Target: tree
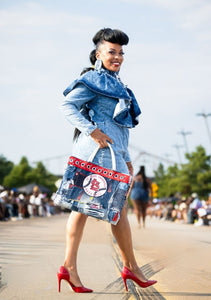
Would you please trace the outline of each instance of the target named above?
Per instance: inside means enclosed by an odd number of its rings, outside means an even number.
[[[206,198],[208,194],[211,190],[211,156],[206,155],[205,149],[201,146],[197,146],[195,151],[186,155],[188,162],[180,166],[180,167],[176,164],[169,167],[165,172],[163,165],[160,164],[157,171],[155,171],[155,180],[159,187],[158,196],[161,197],[169,196],[178,192],[182,193],[183,195],[188,196],[193,192],[199,193],[199,196]]]
[[[191,192],[195,192],[197,193],[202,197],[207,197],[208,194],[211,190],[211,156],[207,155],[205,150],[202,146],[198,146],[197,148],[196,146],[196,151],[189,154],[187,152],[186,157],[189,161],[182,169],[182,173],[185,175],[189,182]]]
[[[158,186],[158,197],[162,197],[166,196],[166,183],[165,185],[166,179],[165,170],[163,165],[161,162],[158,167],[157,171],[154,171],[155,177],[155,181]]]
[[[14,165],[10,173],[4,178],[3,185],[4,185],[9,188],[18,187],[19,187],[28,183],[26,176],[28,172],[29,172],[33,169],[30,166],[26,157],[22,157],[19,164],[18,165]]]
[[[55,183],[58,178],[58,177],[50,173],[45,167],[42,162],[38,162],[35,168],[28,172],[26,176],[28,182],[33,183],[33,182],[44,186],[48,188],[52,191],[55,191],[56,189]]]
[[[0,155],[0,184],[3,184],[4,177],[10,173],[14,165],[11,161],[9,161],[2,155]]]
[[[58,178],[58,177],[49,172],[45,167],[42,162],[38,162],[35,168],[33,168],[30,166],[28,161],[26,157],[22,157],[18,165],[13,165],[13,166],[9,174],[4,177],[3,181],[3,185],[7,187],[8,188],[17,188],[31,183],[35,183],[39,185],[42,185],[50,189],[52,193],[53,192],[57,190],[56,189],[55,183]]]

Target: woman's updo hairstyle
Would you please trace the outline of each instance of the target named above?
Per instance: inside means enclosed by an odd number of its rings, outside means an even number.
[[[123,45],[127,45],[129,41],[129,37],[123,32],[119,30],[115,29],[108,28],[104,28],[104,29],[99,30],[95,35],[92,40],[96,47],[94,50],[92,50],[89,57],[92,64],[94,65],[96,61],[96,51],[101,43],[104,41],[105,41],[116,44]]]

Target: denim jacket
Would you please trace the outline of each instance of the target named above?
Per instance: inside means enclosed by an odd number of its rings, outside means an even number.
[[[87,159],[89,152],[92,152],[96,146],[96,144],[90,135],[96,128],[98,128],[110,137],[114,141],[113,148],[117,159],[118,169],[124,171],[122,160],[126,162],[131,161],[128,150],[129,128],[133,127],[138,123],[137,118],[140,113],[140,110],[133,94],[129,89],[125,88],[116,76],[118,75],[103,69],[99,72],[95,71],[89,71],[76,80],[64,91],[65,99],[62,105],[62,109],[68,121],[82,132],[79,139],[75,145],[73,150],[73,154],[82,159]]]
[[[129,128],[135,127],[139,122],[138,117],[141,113],[139,106],[133,93],[130,89],[123,85],[119,77],[118,73],[109,71],[109,70],[101,68],[100,70],[96,70],[90,71],[84,74],[78,79],[75,80],[72,84],[68,86],[64,92],[65,97],[79,82],[83,84],[89,89],[94,92],[103,96],[111,97],[116,99],[117,101],[113,116],[114,121],[120,125]]]

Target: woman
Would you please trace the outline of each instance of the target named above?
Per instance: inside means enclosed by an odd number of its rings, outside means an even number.
[[[138,226],[140,229],[141,225],[141,217],[142,215],[143,227],[145,227],[145,224],[146,212],[149,200],[149,196],[150,194],[152,198],[152,191],[151,184],[150,180],[146,177],[145,173],[145,169],[144,166],[141,166],[139,171],[136,176],[135,176],[130,188],[131,192],[131,200],[134,208],[138,223]]]
[[[93,39],[96,48],[90,53],[90,60],[94,67],[84,70],[80,78],[76,80],[64,91],[65,99],[62,107],[68,121],[77,128],[75,134],[75,142],[72,156],[73,155],[86,161],[98,144],[100,148],[93,162],[107,168],[111,168],[111,162],[110,153],[107,142],[111,143],[116,157],[116,170],[123,173],[133,173],[133,169],[127,148],[129,135],[128,128],[134,127],[138,123],[137,118],[140,113],[139,107],[131,90],[127,89],[120,80],[118,75],[123,59],[123,51],[122,46],[127,44],[129,40],[126,34],[118,30],[113,30],[109,28],[105,28],[96,33]],[[79,246],[87,216],[77,212],[71,212],[70,216],[67,223],[66,242],[66,248],[64,264],[58,272],[59,290],[60,292],[60,281],[63,279],[67,281],[75,292],[82,293],[92,292],[92,290],[84,287],[80,280],[77,270],[76,260]],[[124,266],[122,272],[122,276],[127,290],[126,279],[131,279],[138,283],[141,287],[147,287],[157,282],[155,281],[148,281],[143,275],[136,262],[133,251],[130,228],[128,221],[125,206],[121,213],[120,221],[115,225],[111,225],[113,234],[120,248]]]

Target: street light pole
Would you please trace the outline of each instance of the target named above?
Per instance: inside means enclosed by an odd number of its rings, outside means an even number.
[[[177,133],[180,134],[183,136],[184,141],[184,145],[186,149],[186,152],[189,153],[188,146],[187,142],[186,135],[190,135],[192,133],[190,132],[185,132],[184,130],[181,130],[181,131]]]
[[[176,144],[172,146],[175,148],[176,148],[179,160],[180,166],[182,163],[180,151],[179,149],[183,147],[183,146]]]
[[[205,125],[207,129],[208,137],[211,145],[211,134],[209,126],[207,119],[210,115],[211,117],[211,113],[206,114],[204,113],[199,113],[195,114],[198,116],[202,116],[203,117],[205,121]]]

